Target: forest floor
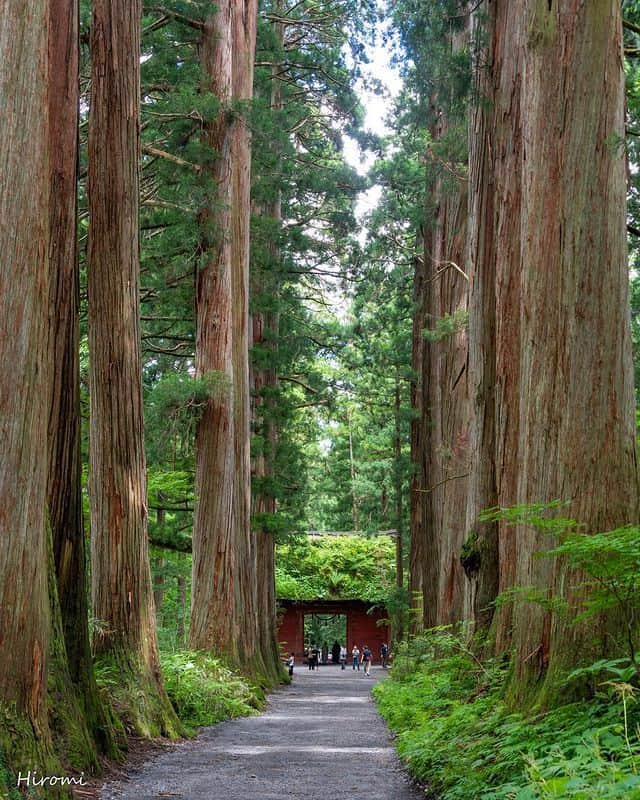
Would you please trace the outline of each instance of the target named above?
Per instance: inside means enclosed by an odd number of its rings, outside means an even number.
[[[378,713],[370,694],[371,686],[384,675],[383,669],[374,667],[370,679],[350,668],[344,671],[334,667],[322,667],[313,672],[298,665],[292,685],[271,695],[266,711],[259,716],[230,720],[204,729],[195,740],[181,742],[170,751],[152,757],[141,766],[136,766],[127,779],[112,780],[104,785],[99,796],[103,800],[154,800],[162,798],[181,798],[185,800],[246,800],[253,797],[263,800],[325,800],[332,797],[374,797],[378,800],[415,800],[422,795],[412,787],[395,754],[388,729]]]

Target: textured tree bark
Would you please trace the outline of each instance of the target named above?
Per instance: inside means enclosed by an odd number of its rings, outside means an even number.
[[[57,648],[62,657],[58,668],[66,675],[64,648],[69,676],[82,704],[90,732],[102,750],[113,755],[115,750],[112,726],[98,696],[93,671],[89,637],[85,543],[82,514],[80,443],[79,307],[79,267],[77,255],[77,176],[79,89],[78,0],[51,0],[49,10],[49,114],[51,197],[56,199],[50,204],[49,215],[50,312],[49,353],[52,375],[48,436],[48,505],[53,541],[57,591],[52,593],[52,601],[58,596],[65,647]],[[66,697],[65,704],[78,702],[71,697]],[[59,684],[66,680],[61,674]]]
[[[460,511],[466,504],[469,467],[469,406],[467,365],[468,337],[463,320],[468,305],[468,282],[466,278],[467,182],[444,170],[430,148],[428,154],[423,262],[416,280],[417,299],[414,326],[414,368],[419,374],[419,401],[416,440],[416,484],[412,498],[414,517],[411,538],[420,537],[414,545],[415,556],[419,546],[422,565],[422,601],[424,626],[429,627],[460,621],[463,613],[464,573],[460,557],[466,534],[465,520]],[[435,108],[433,99],[431,112],[435,121],[430,129],[434,140],[439,141],[445,137],[450,126],[443,109]],[[432,330],[444,317],[454,317],[460,321],[454,332],[438,339],[424,336],[423,331]],[[454,52],[468,45],[467,25],[450,34],[450,46]],[[420,565],[412,563],[412,573]]]
[[[236,472],[234,379],[232,313],[231,222],[232,204],[232,121],[229,109],[232,97],[232,39],[231,35],[232,1],[223,0],[206,20],[202,46],[202,63],[208,89],[220,100],[221,108],[217,119],[205,128],[204,141],[212,151],[211,176],[212,193],[208,207],[201,215],[203,235],[203,264],[198,272],[196,298],[197,335],[196,344],[196,369],[199,376],[218,373],[223,381],[220,391],[211,395],[198,426],[196,436],[196,508],[194,520],[190,643],[196,649],[215,650],[236,661],[238,653],[237,547],[235,537],[235,478]]]
[[[412,339],[412,363],[411,406],[413,411],[410,429],[410,444],[412,471],[410,499],[410,539],[409,568],[410,634],[419,634],[426,624],[424,604],[426,527],[430,512],[430,497],[424,490],[428,483],[428,477],[426,459],[429,429],[424,425],[425,411],[425,388],[428,384],[425,360],[425,343],[422,332],[426,326],[427,287],[424,254],[429,245],[431,231],[426,229],[424,238],[418,239],[417,250],[422,244],[422,254],[414,258],[414,309]]]
[[[250,374],[251,380],[252,412],[253,428],[262,443],[253,460],[252,482],[253,486],[253,510],[256,541],[256,566],[258,641],[261,655],[269,678],[276,682],[281,675],[280,657],[277,635],[275,579],[275,542],[267,521],[277,513],[277,503],[272,486],[275,479],[275,458],[279,437],[276,394],[278,386],[278,378],[276,366],[279,325],[279,313],[277,308],[271,311],[260,309],[252,313],[252,345],[263,349],[257,363],[253,363]],[[267,293],[277,296],[279,291],[277,273],[280,260],[280,249],[276,238],[267,247],[272,260],[268,268],[270,274],[253,274],[252,279],[252,294],[254,301],[260,297],[264,300]],[[263,211],[277,226],[281,218],[281,202],[279,196]],[[274,80],[274,97],[280,94],[277,80]]]
[[[21,720],[21,735],[11,734],[10,717],[0,731],[0,742],[11,768],[24,768],[39,749],[50,749],[46,701],[50,621],[47,581],[46,510],[47,490],[47,422],[51,373],[47,353],[48,303],[49,182],[47,80],[48,75],[47,40],[48,4],[40,0],[4,3],[0,23],[0,106],[3,110],[3,135],[0,139],[0,162],[3,171],[0,186],[0,340],[5,357],[0,360],[0,544],[0,702]]]
[[[396,371],[394,390],[394,462],[395,524],[396,531],[395,546],[396,588],[402,593],[404,589],[404,548],[403,544],[404,524],[403,484],[402,467],[402,442],[401,419],[401,388],[399,371]],[[404,638],[405,624],[405,613],[401,611],[396,615],[394,630],[392,630],[392,637],[394,641],[400,641]]]
[[[472,201],[470,248],[473,275],[471,327],[471,364],[476,402],[472,440],[475,455],[467,515],[470,527],[482,506],[545,503],[558,499],[570,501],[568,513],[594,532],[637,520],[638,510],[625,232],[625,164],[622,150],[624,99],[620,7],[614,0],[585,4],[575,0],[522,0],[516,3],[487,2],[489,73],[483,84],[488,97],[476,109],[472,131]],[[497,616],[497,649],[505,649],[512,632],[517,664],[511,692],[522,700],[534,686],[544,695],[553,691],[555,673],[565,665],[606,652],[606,637],[616,632],[612,617],[586,629],[537,605],[523,602]],[[491,554],[476,587],[470,587],[467,604],[481,620],[482,605],[498,590],[521,585],[575,601],[579,576],[534,555],[549,547],[549,541],[525,525],[512,530],[501,524],[499,530],[479,528],[479,538]],[[499,580],[494,567],[496,537],[498,546]]]
[[[279,308],[282,259],[279,237],[282,219],[281,191],[277,188],[274,197],[259,207],[254,203],[254,215],[268,219],[271,226],[264,247],[267,257],[267,263],[255,266],[257,259],[252,259],[250,297],[253,308],[251,318],[251,348],[257,347],[257,353],[250,365],[252,429],[263,445],[257,448],[252,465],[252,510],[256,541],[256,567],[258,638],[260,652],[269,679],[275,683],[283,676],[277,633],[277,612],[275,582],[275,540],[267,522],[277,514],[277,502],[273,486],[276,476],[276,457],[280,428],[278,416],[278,346],[280,330],[280,313]],[[280,112],[283,106],[279,64],[273,64],[272,71],[270,105],[273,112]],[[276,21],[273,29],[282,47],[284,38],[284,26]],[[281,145],[276,141],[273,149],[279,159]],[[275,6],[277,12],[282,11],[278,1]]]
[[[251,141],[243,105],[252,98],[257,6],[255,0],[220,2],[215,13],[206,20],[202,49],[203,65],[209,88],[221,102],[218,119],[206,129],[205,140],[216,156],[212,166],[213,192],[209,209],[203,215],[205,265],[198,274],[196,365],[199,376],[215,371],[223,375],[227,383],[222,392],[211,398],[198,426],[196,448],[196,484],[197,506],[194,524],[191,641],[194,647],[225,652],[229,657],[252,669],[259,666],[258,639],[255,536],[250,523],[251,489],[249,365],[249,265]]]
[[[252,507],[256,541],[256,566],[258,645],[267,674],[271,680],[277,681],[281,673],[277,635],[275,581],[275,542],[267,521],[277,513],[277,503],[272,487],[275,476],[275,456],[278,442],[277,403],[275,396],[279,384],[276,367],[279,312],[260,309],[252,313],[252,346],[258,346],[262,351],[257,362],[252,364],[250,369],[253,429],[262,443],[254,458],[252,467],[253,503]],[[259,274],[252,276],[252,295],[254,301],[271,290],[277,295],[277,279]],[[266,208],[264,214],[277,224],[281,215],[281,204],[279,197]],[[276,271],[280,257],[279,246],[276,240],[268,248],[272,257],[271,271]]]
[[[506,192],[504,162],[511,150],[506,130],[508,124],[500,90],[502,86],[494,77],[505,57],[502,37],[496,34],[496,29],[504,27],[505,5],[490,0],[481,15],[479,9],[474,13],[472,37],[475,103],[471,109],[469,137],[469,162],[470,170],[468,260],[470,280],[469,317],[469,391],[471,400],[470,469],[466,516],[469,556],[475,555],[475,569],[468,569],[465,585],[464,615],[480,628],[488,628],[493,618],[493,603],[499,591],[499,536],[497,524],[480,522],[481,511],[497,506],[496,465],[496,275],[496,239],[498,227],[509,242],[509,250],[518,245],[518,233],[502,221],[502,226],[496,221],[497,191]],[[504,93],[505,97],[513,96],[519,63],[517,55],[512,53],[510,83]],[[511,188],[510,201],[517,209],[519,201],[518,183]],[[503,613],[503,635],[508,631],[507,614]],[[507,113],[520,114],[517,104]],[[503,567],[508,560],[503,554]]]
[[[123,716],[142,735],[175,734],[180,727],[164,691],[158,657],[148,549],[145,460],[143,432],[139,310],[139,181],[140,3],[121,0],[95,0],[91,30],[92,76],[88,187],[90,218],[88,265],[90,374],[90,478],[93,611],[104,627],[94,643],[99,658],[115,662],[122,676]]]
[[[424,604],[429,625],[449,624],[462,619],[464,578],[460,556],[466,533],[464,516],[460,512],[466,502],[469,453],[469,407],[467,385],[467,362],[468,342],[466,328],[462,323],[457,331],[437,341],[427,341],[423,344],[429,379],[425,387],[425,403],[423,424],[429,428],[429,448],[426,454],[426,473],[428,481],[422,491],[430,495],[430,522],[425,531],[425,557],[430,574],[424,585]],[[429,284],[426,327],[432,329],[436,320],[466,312],[468,283],[455,265],[464,271],[466,238],[467,186],[462,180],[451,186],[441,178],[436,183],[434,198],[437,202],[430,241],[431,249],[425,252],[425,281]]]
[[[528,400],[520,409],[516,451],[504,457],[504,472],[515,470],[517,499],[520,503],[547,502],[557,498],[571,501],[570,513],[593,533],[638,520],[638,509],[633,382],[630,336],[626,242],[626,178],[624,146],[624,82],[620,4],[613,0],[584,4],[577,0],[543,3],[527,0],[516,10],[510,45],[523,52],[522,117],[522,160],[518,163],[523,199],[520,217],[522,247],[517,268],[520,296],[519,394]],[[600,626],[572,626],[569,620],[555,615],[552,622],[544,609],[518,605],[514,617],[517,677],[521,684],[534,683],[549,663],[548,690],[558,668],[582,655],[598,655],[606,650],[605,640],[613,621],[603,619]],[[559,562],[552,571],[547,561],[533,556],[547,545],[536,532],[522,526],[516,530],[518,549],[515,584],[550,588],[554,596],[576,597],[576,578]],[[500,341],[513,335],[506,325],[496,333]],[[507,265],[498,262],[498,285]]]
[[[236,469],[235,498],[235,535],[239,561],[237,590],[240,656],[243,663],[250,664],[261,657],[258,651],[257,588],[256,579],[257,564],[256,537],[250,521],[251,505],[251,421],[249,379],[249,288],[251,193],[251,132],[246,118],[247,106],[253,96],[253,87],[257,18],[257,0],[233,0],[231,17],[232,35],[232,90],[237,116],[232,132],[231,148],[233,189],[231,242],[232,302],[232,346],[235,401],[235,447]]]

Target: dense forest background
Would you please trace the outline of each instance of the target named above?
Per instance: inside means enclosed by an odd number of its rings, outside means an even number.
[[[0,575],[0,788],[14,791],[16,773],[36,758],[40,771],[99,771],[101,757],[120,758],[130,735],[175,737],[227,716],[254,711],[283,676],[276,634],[278,597],[351,596],[388,606],[395,654],[394,678],[379,690],[380,707],[401,736],[401,751],[416,773],[446,797],[589,797],[618,797],[638,789],[638,748],[633,705],[638,683],[638,547],[637,404],[640,387],[640,170],[640,3],[552,1],[352,0],[172,0],[168,2],[109,0],[10,0],[0,23],[2,138],[0,145],[2,436]],[[367,129],[365,102],[377,93],[391,109],[381,133]],[[403,84],[393,96],[373,66],[385,49]],[[358,531],[364,538],[316,546],[307,531]],[[514,742],[510,758],[496,761],[494,731]],[[533,756],[530,715],[546,714]],[[552,735],[566,743],[562,756],[547,762]],[[589,718],[594,733],[587,746],[575,732]],[[477,761],[480,784],[465,783]],[[366,536],[395,530],[395,540]]]

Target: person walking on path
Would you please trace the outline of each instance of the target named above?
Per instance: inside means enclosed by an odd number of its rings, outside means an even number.
[[[347,650],[345,646],[344,645],[340,647],[340,650],[339,659],[341,666],[341,670],[345,670],[346,666],[347,656]]]
[[[380,652],[381,660],[381,664],[383,669],[387,669],[388,647],[387,643],[382,643]]]
[[[357,670],[360,671],[360,649],[355,644],[352,650],[353,670]]]
[[[363,658],[364,676],[370,676],[370,668],[372,659],[372,655],[371,651],[366,644],[363,648]]]
[[[288,673],[290,677],[293,677],[295,661],[295,655],[292,651],[287,661]]]

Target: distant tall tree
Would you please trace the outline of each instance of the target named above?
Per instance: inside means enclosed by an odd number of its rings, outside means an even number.
[[[239,618],[241,657],[247,664],[261,657],[258,648],[256,536],[251,524],[251,427],[249,365],[249,310],[251,187],[251,134],[247,117],[253,92],[258,2],[254,0],[234,0],[232,10],[232,93],[237,116],[232,132],[231,152],[233,189],[231,242],[233,355],[236,424],[235,422],[235,536],[239,559],[238,577],[240,594]]]
[[[220,103],[220,108],[214,120],[204,125],[203,142],[211,151],[209,166],[210,192],[206,208],[201,212],[202,250],[196,285],[196,371],[201,377],[214,372],[223,377],[222,387],[208,401],[198,424],[196,436],[196,508],[194,517],[192,595],[190,638],[192,646],[199,649],[214,649],[233,658],[238,657],[238,633],[237,604],[238,572],[235,516],[236,445],[235,440],[235,392],[233,350],[233,299],[231,237],[233,197],[232,140],[233,120],[230,109],[233,89],[232,32],[233,0],[222,0],[204,22],[201,56],[206,89],[214,94]]]
[[[78,33],[79,11],[77,0],[51,0],[49,15],[49,98],[51,197],[49,222],[50,298],[50,357],[53,364],[48,443],[48,508],[52,531],[58,595],[70,679],[75,684],[91,733],[104,751],[113,752],[112,729],[98,696],[93,671],[89,636],[85,541],[83,526],[81,487],[80,432],[79,303],[79,267],[77,249],[77,188],[79,85],[79,48]],[[58,668],[63,672],[67,669],[62,663]]]
[[[425,226],[431,229],[425,240],[423,285],[426,295],[420,335],[427,340],[423,343],[422,424],[429,432],[424,438],[429,447],[424,455],[426,484],[414,490],[431,496],[425,501],[430,509],[423,529],[414,524],[414,534],[424,536],[424,556],[428,571],[423,583],[425,623],[428,627],[455,622],[462,616],[464,576],[460,555],[466,536],[465,520],[460,511],[466,505],[469,450],[469,421],[467,367],[468,341],[466,322],[468,282],[464,272],[466,251],[467,186],[464,176],[453,177],[438,165],[435,154],[431,154],[429,168],[437,173]],[[436,136],[443,139],[447,133],[446,112],[441,112]],[[465,30],[457,32],[458,48],[465,44]],[[451,157],[452,171],[464,168]]]
[[[120,671],[127,720],[144,734],[175,734],[179,725],[162,685],[155,630],[155,618],[148,553],[145,460],[143,433],[139,309],[139,209],[140,1],[98,0],[94,4],[91,31],[92,73],[88,186],[90,217],[88,260],[91,428],[90,433],[90,478],[93,612],[103,625],[94,643],[98,657],[114,661]]]
[[[4,719],[0,739],[6,760],[17,769],[33,763],[33,753],[50,747],[46,699],[50,620],[47,581],[47,537],[45,516],[47,500],[47,423],[51,372],[48,357],[48,304],[49,190],[47,64],[48,3],[38,0],[4,3],[0,23],[0,105],[3,110],[3,134],[0,140],[0,162],[3,168],[0,189],[0,340],[4,355],[0,361],[0,509],[0,698],[3,708],[16,715],[17,728]]]
[[[257,440],[252,470],[252,522],[255,532],[258,637],[260,650],[266,669],[277,676],[280,656],[277,640],[274,519],[277,512],[276,483],[276,454],[279,436],[277,408],[278,378],[278,344],[280,317],[279,309],[282,254],[280,244],[282,217],[282,192],[278,186],[260,211],[260,216],[265,220],[268,240],[265,249],[266,263],[257,265],[258,258],[253,259],[251,281],[251,345],[253,356],[250,373],[252,404],[252,424]],[[275,115],[282,112],[282,89],[277,74],[280,64],[274,63],[271,77],[270,109]],[[273,145],[276,164],[282,165],[279,156],[280,144],[276,141]],[[276,23],[278,43],[282,48],[283,31],[281,23]]]

